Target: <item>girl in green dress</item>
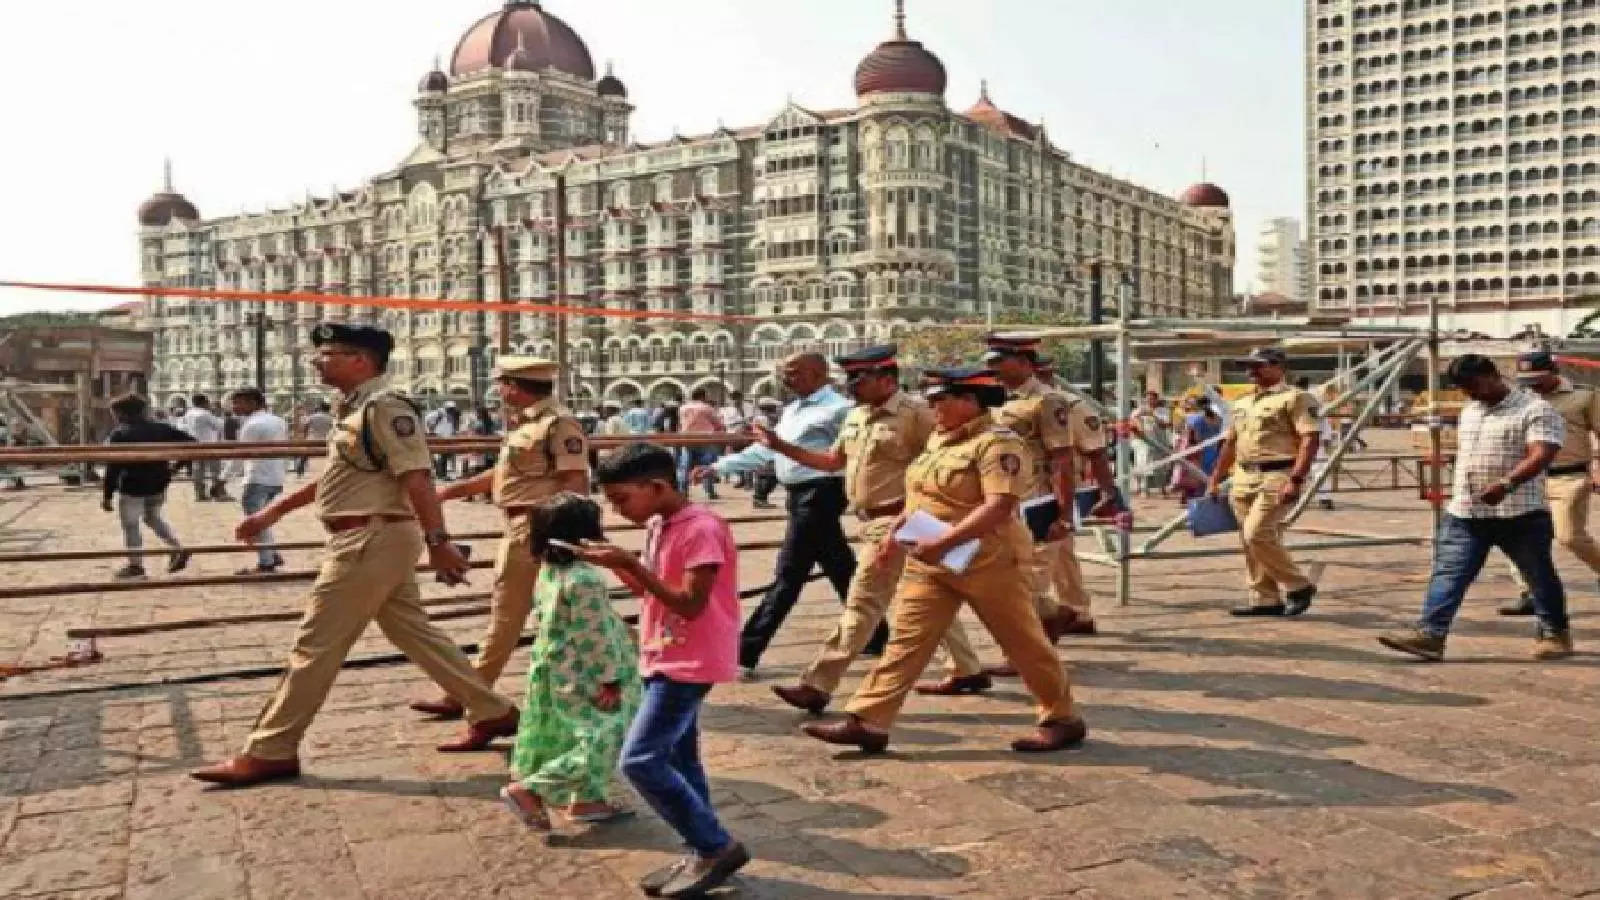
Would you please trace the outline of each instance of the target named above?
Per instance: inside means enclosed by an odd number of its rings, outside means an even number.
[[[600,569],[581,561],[560,543],[579,546],[583,540],[602,540],[601,511],[594,502],[571,492],[548,497],[531,511],[530,551],[543,562],[534,589],[535,638],[531,648],[527,694],[512,755],[513,781],[499,793],[508,808],[531,829],[550,830],[549,807],[558,807],[574,822],[605,822],[628,814],[607,801],[607,789],[618,762],[621,745],[640,698],[637,651],[627,626],[611,605],[607,583]]]

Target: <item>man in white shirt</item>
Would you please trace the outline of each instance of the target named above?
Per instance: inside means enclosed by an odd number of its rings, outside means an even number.
[[[205,443],[220,442],[225,422],[210,409],[209,400],[204,394],[194,394],[191,399],[191,405],[183,414],[180,427],[198,442]],[[223,489],[223,481],[219,475],[221,464],[219,460],[195,460],[192,465],[192,475],[196,502],[231,499]],[[208,491],[208,481],[213,483]]]
[[[325,441],[332,430],[334,422],[330,412],[330,405],[325,401],[319,401],[312,410],[305,418],[303,425],[305,439],[309,441]],[[305,475],[308,460],[307,457],[299,457],[296,461],[296,475]]]
[[[224,478],[231,474],[244,474],[241,504],[247,516],[256,514],[274,500],[283,490],[288,461],[282,458],[261,458],[230,461]],[[244,388],[231,395],[231,409],[242,421],[238,436],[239,444],[287,442],[289,434],[287,422],[267,409],[263,392],[255,388]],[[274,539],[269,528],[261,532],[256,541],[259,563],[253,568],[242,568],[237,574],[272,573],[284,562],[276,551]]]

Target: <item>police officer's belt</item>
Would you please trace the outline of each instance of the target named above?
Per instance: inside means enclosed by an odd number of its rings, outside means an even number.
[[[1290,469],[1294,464],[1294,460],[1275,460],[1255,463],[1241,462],[1238,466],[1246,472],[1270,472]]]
[[[379,516],[361,515],[337,516],[325,518],[321,521],[329,533],[338,533],[363,528],[375,520],[389,523],[411,521],[414,517],[401,515],[383,515]]]
[[[857,511],[858,518],[865,521],[890,516],[897,516],[906,508],[904,499],[878,506],[861,509]]]
[[[1548,470],[1548,476],[1555,476],[1584,473],[1588,468],[1588,464],[1584,463],[1574,463],[1557,466],[1551,466]]]

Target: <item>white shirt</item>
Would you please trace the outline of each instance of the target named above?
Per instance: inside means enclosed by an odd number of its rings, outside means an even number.
[[[280,458],[260,458],[245,460],[229,460],[223,477],[230,477],[243,471],[245,484],[255,484],[282,487],[285,481],[287,460]],[[238,443],[260,443],[283,442],[289,440],[288,424],[280,417],[264,409],[252,413],[241,425],[238,437]]]
[[[749,420],[748,411],[740,406],[729,405],[723,407],[719,410],[723,425],[729,432],[735,432],[745,427]]]
[[[1454,517],[1476,519],[1509,518],[1547,509],[1545,477],[1542,473],[1512,491],[1495,507],[1478,502],[1478,494],[1505,477],[1524,458],[1529,444],[1544,443],[1560,446],[1564,441],[1565,422],[1550,404],[1527,389],[1513,387],[1502,401],[1491,407],[1477,401],[1470,401],[1462,410],[1458,425],[1458,447],[1454,469],[1453,494],[1446,511]]]
[[[453,437],[456,433],[456,425],[444,409],[440,408],[431,413],[426,423],[430,434],[437,437]]]
[[[307,416],[305,420],[306,438],[312,440],[322,440],[327,438],[333,427],[333,420],[332,416],[319,410]]]
[[[197,407],[191,407],[183,415],[181,427],[199,442],[215,442],[221,439],[224,425],[223,420],[208,410]]]

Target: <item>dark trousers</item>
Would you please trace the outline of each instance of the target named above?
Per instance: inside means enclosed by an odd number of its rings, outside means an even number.
[[[774,582],[758,606],[745,623],[741,634],[740,665],[746,668],[754,667],[793,608],[814,566],[819,566],[832,584],[842,603],[847,597],[856,566],[855,558],[844,533],[840,520],[847,507],[842,478],[824,477],[786,487],[788,524],[778,558]],[[881,624],[864,652],[881,654],[888,637],[887,626]]]
[[[1508,556],[1525,580],[1542,630],[1564,633],[1569,628],[1564,589],[1552,560],[1553,521],[1549,511],[1541,510],[1509,518],[1462,519],[1446,513],[1442,518],[1435,539],[1433,568],[1419,628],[1436,637],[1446,637],[1468,589],[1481,570],[1491,549],[1498,548]]]
[[[770,501],[770,496],[779,483],[776,475],[769,472],[762,472],[753,475],[753,500],[758,503],[765,503]]]

